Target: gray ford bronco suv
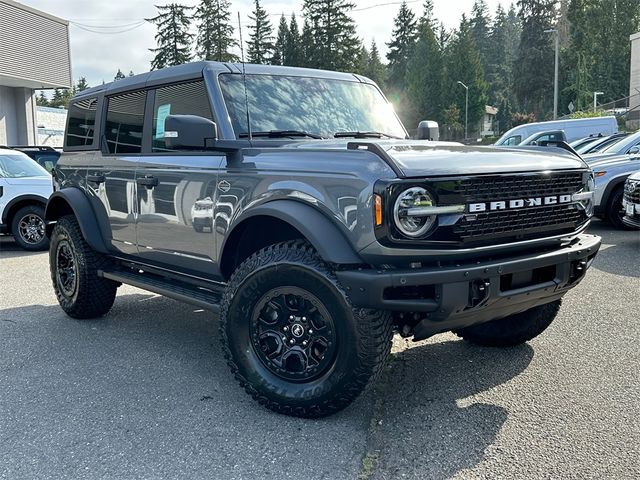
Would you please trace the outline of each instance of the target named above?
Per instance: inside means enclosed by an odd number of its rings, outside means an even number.
[[[59,303],[68,316],[79,319],[99,317],[111,309],[119,284],[129,284],[220,313],[220,335],[229,366],[240,384],[258,401],[276,412],[305,417],[322,417],[348,406],[379,372],[389,353],[394,331],[418,341],[447,330],[479,345],[508,346],[524,343],[541,333],[557,315],[563,295],[580,282],[601,245],[599,237],[585,234],[593,209],[592,172],[579,157],[558,148],[494,149],[411,139],[376,84],[359,75],[282,67],[247,65],[245,76],[241,65],[199,62],[134,76],[78,93],[70,105],[63,153],[53,173],[55,190],[46,207],[52,281]]]

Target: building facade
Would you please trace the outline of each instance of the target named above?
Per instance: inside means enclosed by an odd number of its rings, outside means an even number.
[[[627,121],[627,128],[636,129],[640,128],[640,32],[630,36],[631,46],[630,80],[629,105],[629,111]]]
[[[53,16],[11,0],[0,0],[0,145],[29,145],[38,144],[38,124],[35,89],[71,88],[72,83],[69,38],[69,26],[67,21]]]

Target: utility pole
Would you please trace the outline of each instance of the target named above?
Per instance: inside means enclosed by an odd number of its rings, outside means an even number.
[[[595,91],[593,93],[593,111],[596,112],[597,108],[597,96],[605,94],[603,93],[605,92]]]
[[[468,139],[468,94],[469,90],[467,85],[460,81],[457,81],[457,83],[464,87],[466,91],[465,108],[465,140]]]
[[[556,120],[557,119],[558,105],[558,90],[559,68],[559,33],[557,29],[549,29],[544,31],[544,33],[555,33],[555,54],[554,77],[554,100],[553,119]]]

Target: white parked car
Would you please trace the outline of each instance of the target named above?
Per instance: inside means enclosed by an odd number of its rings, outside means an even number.
[[[640,229],[640,170],[627,178],[625,185],[623,201],[623,210],[625,215],[622,220],[629,228]]]
[[[525,124],[517,126],[509,130],[501,136],[495,144],[497,146],[515,146],[520,144],[525,139],[536,133],[541,132],[555,130],[563,130],[567,142],[571,142],[578,139],[592,135],[610,135],[614,134],[618,131],[618,127],[616,118],[612,116],[600,117],[578,119],[569,119]]]
[[[0,148],[0,233],[8,233],[13,235],[17,244],[26,250],[44,250],[48,248],[48,239],[45,233],[45,225],[44,216],[46,203],[53,190],[51,175],[42,167],[26,155],[15,150]]]

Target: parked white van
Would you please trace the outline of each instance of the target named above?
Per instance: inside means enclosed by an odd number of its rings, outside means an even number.
[[[600,134],[604,136],[617,133],[618,129],[616,118],[613,116],[606,116],[604,117],[599,117],[579,119],[571,119],[532,123],[520,125],[509,130],[501,136],[495,144],[497,146],[515,146],[521,143],[525,139],[538,132],[557,130],[563,130],[568,142],[593,135],[595,136]]]

